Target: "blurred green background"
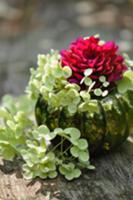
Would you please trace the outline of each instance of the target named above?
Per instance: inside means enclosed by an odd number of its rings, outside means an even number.
[[[79,36],[86,36],[99,33],[104,40],[115,40],[120,47],[120,50],[126,52],[133,58],[133,0],[62,0],[0,0],[0,98],[4,93],[18,94],[23,93],[29,77],[29,68],[36,65],[37,53],[47,53],[51,48],[58,49],[66,48],[70,41]]]

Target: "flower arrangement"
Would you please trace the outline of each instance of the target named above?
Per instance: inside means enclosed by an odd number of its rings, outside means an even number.
[[[120,55],[117,45],[113,42],[105,42],[100,40],[99,36],[93,36],[85,38],[81,37],[71,43],[67,50],[63,50],[60,52],[52,50],[48,55],[38,55],[38,69],[31,69],[31,76],[26,91],[27,94],[19,97],[13,97],[9,95],[4,96],[2,100],[2,105],[0,109],[1,124],[0,127],[0,154],[4,159],[13,161],[17,159],[21,160],[24,177],[28,179],[32,179],[37,177],[44,178],[55,178],[59,172],[68,180],[80,177],[82,168],[92,169],[96,168],[90,162],[90,155],[96,154],[102,152],[112,150],[121,145],[125,141],[129,134],[133,132],[133,72],[131,68],[133,63],[127,55]]]

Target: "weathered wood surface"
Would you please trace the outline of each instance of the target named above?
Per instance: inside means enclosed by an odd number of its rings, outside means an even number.
[[[10,169],[14,167],[0,165],[0,200],[132,200],[133,198],[133,139],[130,137],[120,149],[113,153],[95,158],[92,162],[96,165],[96,170],[92,172],[84,170],[82,177],[78,179],[70,182],[67,182],[63,177],[59,177],[53,180],[40,180],[38,179],[30,183],[22,178],[19,174],[19,172],[17,169],[12,172],[8,173],[6,172],[12,170]]]

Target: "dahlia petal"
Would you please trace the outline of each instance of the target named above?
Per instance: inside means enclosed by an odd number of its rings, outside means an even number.
[[[103,45],[103,49],[107,51],[110,50],[114,52],[115,51],[119,48],[118,47],[113,41],[109,41],[107,42]]]
[[[127,70],[127,66],[124,64],[124,60],[123,56],[119,55],[117,51],[118,47],[113,41],[109,41],[99,45],[100,38],[97,38],[93,36],[90,37],[85,39],[81,37],[80,37],[75,41],[70,44],[68,50],[62,50],[61,53],[61,60],[62,66],[66,66],[65,65],[69,66],[72,70],[72,75],[69,79],[70,82],[74,82],[78,84],[80,84],[80,82],[84,76],[84,71],[89,68],[93,68],[93,74],[90,76],[93,82],[96,82],[95,87],[99,86],[100,85],[101,87],[101,83],[99,81],[99,77],[102,75],[106,76],[107,80],[111,83],[109,87],[110,87],[109,90],[112,90],[112,88],[115,84],[115,82],[123,77],[123,72]],[[84,87],[85,86],[80,87],[83,89]]]
[[[79,80],[82,80],[83,77],[84,76],[78,73],[74,72],[73,75],[75,77]]]

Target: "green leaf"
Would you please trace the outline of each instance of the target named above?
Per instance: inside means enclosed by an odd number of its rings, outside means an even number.
[[[100,76],[99,78],[100,82],[104,83],[105,81],[106,83],[106,77],[104,76]]]
[[[11,144],[7,141],[3,141],[5,140],[0,139],[0,144],[8,145]]]
[[[118,81],[117,85],[118,91],[118,92],[123,94],[124,93],[129,90],[133,90],[133,81],[129,80],[131,79],[127,77],[124,77],[122,80]]]
[[[68,84],[64,87],[67,89],[76,89],[74,90],[78,91],[80,90],[80,86],[74,83],[73,84],[67,83]]]
[[[60,65],[56,64],[58,65],[53,69],[55,70],[52,70],[53,75],[57,78],[61,78],[63,75],[63,71]]]
[[[53,171],[49,173],[48,176],[48,177],[52,179],[57,177],[58,173],[55,171]]]
[[[87,77],[91,75],[93,71],[93,69],[89,68],[84,71],[84,75]]]
[[[69,181],[73,180],[74,177],[72,173],[67,173],[66,175],[65,173],[65,178]]]
[[[75,167],[75,165],[71,162],[67,164],[62,164],[62,167],[65,169],[67,170],[64,170],[66,173],[74,169]]]
[[[77,105],[80,103],[80,99],[81,100],[79,96],[77,97],[75,97],[72,103],[76,106],[77,109]]]
[[[94,90],[94,94],[97,96],[101,96],[102,94],[102,90],[99,88],[98,88]]]
[[[76,178],[80,177],[81,174],[81,170],[79,169],[74,169],[73,174],[74,178]]]
[[[54,131],[55,136],[56,135],[60,135],[60,134],[64,133],[63,129],[59,128],[55,128]]]
[[[80,160],[85,162],[89,160],[89,156],[88,152],[84,151],[80,151],[79,154],[79,158]]]
[[[72,74],[72,71],[70,67],[69,66],[65,66],[64,68],[63,66],[63,70],[65,78],[69,78]]]
[[[73,146],[79,145],[78,144],[78,140],[76,140],[72,138],[70,138],[70,141]]]
[[[75,104],[71,104],[68,106],[68,110],[70,114],[72,114],[76,113],[77,110],[77,106]]]
[[[38,126],[40,127],[37,129],[40,134],[48,134],[50,131],[48,127],[44,125],[40,125],[42,126]]]
[[[66,168],[65,168],[62,166],[59,167],[59,172],[63,175],[65,175],[67,172]]]
[[[79,113],[80,112],[84,112],[88,110],[88,102],[83,102],[85,103],[81,103],[78,108]]]
[[[24,171],[24,178],[28,180],[30,180],[34,178],[35,178],[34,172],[30,171],[26,171],[25,173]]]
[[[8,105],[12,105],[14,101],[14,97],[8,94],[4,95],[2,98],[2,103],[5,105],[3,106]]]
[[[91,97],[89,93],[85,91],[81,91],[80,94],[80,95],[83,99],[85,101],[89,101]]]
[[[70,151],[72,155],[76,158],[79,156],[79,151],[78,147],[75,146],[71,148]]]
[[[55,138],[56,136],[55,132],[50,132],[50,131],[47,126],[43,125],[42,125],[36,129],[35,128],[32,132],[33,137],[37,140],[41,141],[42,139],[44,141],[45,139],[45,144],[49,143],[50,141],[51,140]]]
[[[88,148],[88,143],[86,139],[79,139],[78,142],[78,148],[81,148],[79,149],[84,150]]]
[[[76,89],[70,89],[69,91],[68,89],[67,95],[68,97],[73,99],[74,97],[78,97],[79,95],[79,94]],[[66,95],[65,94],[65,96],[66,96]]]
[[[85,77],[84,82],[86,86],[90,86],[92,83],[92,82],[91,78]]]
[[[28,139],[26,141],[27,146],[32,149],[32,148],[35,149],[36,149],[36,148],[38,145],[37,141],[33,140],[35,141]]]
[[[6,120],[10,120],[12,118],[10,113],[3,107],[0,107],[0,118],[2,118]]]
[[[31,168],[35,165],[34,164],[31,160],[30,158],[28,159],[25,160],[25,161],[28,167]]]
[[[16,154],[16,151],[12,148],[6,145],[3,150],[2,155],[6,161],[7,160],[13,161],[14,158]]]
[[[16,127],[15,123],[11,120],[8,120],[7,123],[8,127],[12,130],[15,131]]]
[[[50,171],[55,171],[56,170],[56,166],[55,162],[49,162],[48,161],[47,166]],[[53,161],[53,160],[52,159],[52,161]]]
[[[41,173],[40,171],[39,175],[35,175],[37,176],[35,177],[39,176],[41,179],[45,179],[49,177],[48,176],[47,173]]]
[[[91,170],[95,170],[95,166],[91,165],[90,164],[87,168]]]
[[[130,59],[128,55],[129,54],[123,54],[123,57],[124,55],[126,65],[130,68],[131,67],[133,67],[133,60]]]
[[[91,113],[98,112],[99,112],[97,104],[97,101],[95,100],[91,100],[88,102],[86,102],[79,105],[79,110],[80,112],[84,112],[87,111]]]
[[[38,54],[38,63],[37,61],[38,66],[44,66],[44,65],[46,61],[46,56],[42,54]]]
[[[55,154],[53,152],[49,152],[47,155],[47,156],[50,161],[54,161],[55,159]]]
[[[16,111],[16,107],[14,103],[15,99],[14,97],[8,94],[6,96],[5,94],[2,98],[2,106],[5,107],[9,112],[9,109],[11,113],[15,113]]]
[[[129,70],[124,73],[124,77],[126,77],[130,79],[132,82],[133,80],[133,71],[131,70]]]
[[[47,76],[45,78],[45,88],[46,86],[47,90],[52,91],[53,90],[55,79],[54,81],[53,77]]]
[[[0,127],[0,153],[3,158],[9,160],[13,160],[17,156],[26,163],[23,165],[24,177],[28,179],[32,179],[36,177],[45,178],[53,178],[57,176],[57,169],[59,168],[60,173],[64,175],[67,180],[71,180],[80,176],[81,172],[80,169],[76,168],[76,159],[80,164],[82,160],[87,160],[87,152],[83,151],[87,146],[85,141],[80,138],[80,131],[73,127],[62,129],[59,127],[51,132],[46,125],[37,126],[34,119],[34,108],[40,93],[48,104],[49,108],[49,112],[59,110],[65,109],[69,116],[76,114],[78,106],[83,100],[90,104],[90,94],[88,93],[80,95],[80,87],[76,84],[72,84],[67,81],[67,78],[71,76],[72,72],[70,68],[66,66],[62,68],[60,60],[60,53],[51,50],[50,54],[38,56],[38,68],[31,70],[31,75],[27,89],[28,96],[24,95],[16,97],[7,96],[3,98],[2,103],[3,106],[0,110],[0,116],[2,119],[2,124]],[[69,142],[69,149],[72,155],[68,154],[68,148],[66,152],[63,145],[62,149],[58,148],[51,143],[51,140],[55,138],[58,134],[64,140]],[[89,85],[93,82],[88,77],[92,72],[91,68],[85,71],[85,84]],[[60,142],[59,140],[58,147],[61,147]]]
[[[106,81],[103,83],[104,88],[105,87],[108,87],[110,83]]]
[[[71,162],[67,165],[66,164],[67,168],[67,169],[72,170],[75,168],[75,164]]]
[[[64,131],[65,133],[70,135],[73,140],[75,140],[79,139],[80,135],[80,131],[76,128],[68,128],[64,129]]]

